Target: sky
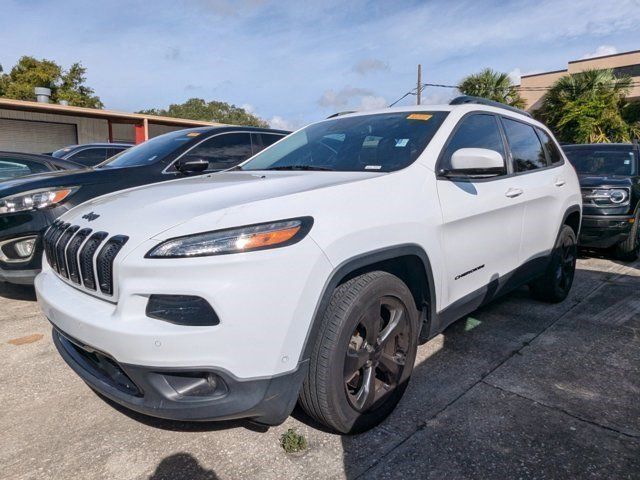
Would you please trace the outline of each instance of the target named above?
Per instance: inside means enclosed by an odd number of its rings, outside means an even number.
[[[484,1],[248,0],[113,0],[91,1],[0,0],[0,63],[7,72],[22,54],[51,59],[65,66],[80,61],[87,69],[87,84],[95,89],[107,109],[126,111],[163,107],[195,97],[228,102],[245,108],[268,121],[273,127],[294,129],[339,111],[382,108],[415,87],[417,64],[422,63],[424,82],[455,85],[465,76],[487,67],[509,73],[517,84],[520,75],[564,68],[570,60],[640,49],[640,0],[510,1]],[[423,103],[444,103],[457,94],[452,88],[426,88]],[[410,95],[400,105],[416,102]]]

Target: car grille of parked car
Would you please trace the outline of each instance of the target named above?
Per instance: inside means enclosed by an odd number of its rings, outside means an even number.
[[[98,291],[107,296],[112,296],[114,291],[113,278],[113,269],[114,259],[127,241],[129,237],[122,235],[109,236],[107,232],[93,232],[88,228],[84,228],[57,220],[45,233],[43,240],[45,256],[50,266],[62,277],[77,285],[84,286],[87,290]]]

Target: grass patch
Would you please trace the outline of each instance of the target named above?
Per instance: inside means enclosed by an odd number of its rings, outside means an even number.
[[[289,428],[286,432],[281,435],[280,440],[280,444],[286,453],[294,453],[301,452],[307,449],[308,446],[306,438],[302,435],[297,433],[294,428]]]

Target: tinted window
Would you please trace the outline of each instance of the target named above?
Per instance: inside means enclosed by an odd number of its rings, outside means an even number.
[[[403,112],[340,117],[314,124],[286,137],[271,148],[256,155],[252,160],[242,167],[243,170],[289,169],[386,172],[398,170],[412,164],[423,151],[446,117],[447,112],[426,112]]]
[[[556,143],[552,139],[547,133],[542,130],[538,129],[537,130],[549,156],[550,160],[552,164],[559,164],[563,162],[563,158]]]
[[[284,135],[268,134],[262,134],[252,133],[251,136],[252,140],[253,154],[257,153],[281,139],[282,139]]]
[[[152,164],[162,160],[199,136],[201,132],[191,130],[181,130],[158,136],[144,142],[126,150],[118,155],[106,161],[100,168],[114,168],[143,166]]]
[[[90,149],[85,149],[71,155],[67,159],[80,164],[87,166],[94,166],[99,164],[103,162],[106,158],[106,148],[88,148]]]
[[[505,159],[504,143],[501,135],[496,117],[492,115],[477,114],[466,117],[462,120],[448,144],[444,153],[441,168],[446,169],[451,169],[451,157],[454,152],[462,148],[480,148],[492,150],[500,153]]]
[[[251,142],[249,133],[229,133],[215,136],[205,141],[187,153],[184,158],[201,158],[207,160],[209,163],[208,171],[221,170],[233,167],[247,159],[252,155]]]
[[[569,161],[575,168],[578,173],[585,174],[630,176],[636,174],[637,170],[636,163],[631,145],[627,148],[621,148],[609,147],[605,144],[599,146],[579,147],[575,148],[569,147],[564,147],[564,151]]]
[[[519,172],[528,171],[547,166],[546,157],[541,143],[532,126],[505,118],[503,118],[503,123],[507,140],[509,144],[513,159],[515,172]]]
[[[123,147],[117,147],[119,148],[114,147],[112,148],[108,148],[107,151],[107,158],[110,158],[114,156],[119,153],[120,153],[127,149]]]
[[[0,157],[0,181],[24,176],[37,173],[45,172],[50,170],[46,166],[37,162],[33,162],[20,159],[16,159],[8,157]]]

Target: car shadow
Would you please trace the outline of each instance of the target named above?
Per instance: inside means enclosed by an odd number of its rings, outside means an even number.
[[[615,276],[620,281],[640,281],[640,277],[598,270],[577,269],[573,289],[566,301],[556,304],[550,304],[538,301],[531,297],[528,287],[524,286],[495,299],[453,323],[439,335],[419,347],[419,352],[409,386],[403,398],[392,414],[379,426],[363,434],[342,436],[343,466],[346,478],[360,478],[384,456],[406,441],[413,434],[423,428],[426,422],[442,413],[445,409],[519,351],[586,298],[596,285]],[[314,428],[320,428],[302,412],[295,417]],[[620,263],[631,268],[636,268],[640,261],[634,264]],[[452,451],[452,455],[464,455],[462,446],[459,452]]]
[[[218,480],[219,478],[213,470],[204,468],[199,464],[198,460],[188,453],[180,452],[164,458],[157,466],[154,472],[147,478],[150,480],[171,480],[180,478],[194,480]]]
[[[0,296],[11,300],[32,301],[36,301],[36,297],[35,290],[33,286],[21,285],[16,285],[4,282],[0,282]]]

